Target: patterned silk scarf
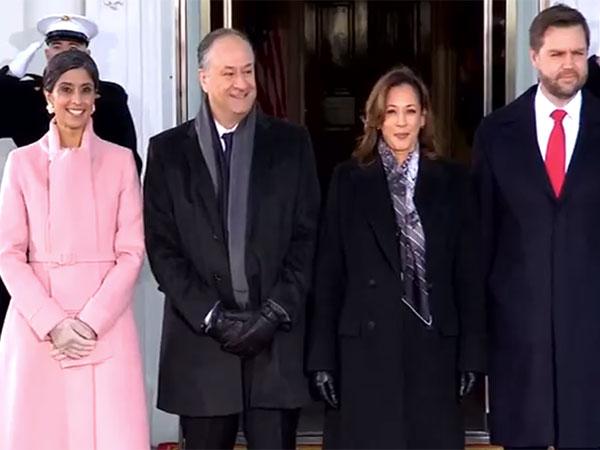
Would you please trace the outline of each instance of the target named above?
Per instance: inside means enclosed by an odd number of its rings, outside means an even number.
[[[378,151],[383,164],[394,209],[398,231],[402,272],[405,290],[402,300],[428,327],[432,325],[432,317],[428,300],[429,294],[426,276],[426,257],[424,232],[419,215],[414,203],[414,196],[419,166],[419,147],[412,151],[403,163],[399,164],[392,151],[382,138],[378,140]]]

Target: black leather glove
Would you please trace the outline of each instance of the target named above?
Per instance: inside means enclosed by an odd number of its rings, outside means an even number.
[[[335,379],[332,373],[328,371],[317,371],[312,374],[312,381],[316,387],[318,393],[320,397],[326,404],[332,408],[337,409],[339,405],[335,387]]]
[[[477,372],[469,371],[464,371],[466,372],[461,372],[460,376],[459,397],[461,399],[467,395],[471,393],[476,383],[478,376]]]
[[[287,315],[283,309],[271,300],[267,300],[259,311],[255,311],[249,319],[245,321],[236,337],[230,340],[223,345],[224,350],[238,355],[247,358],[254,356],[270,344],[277,329],[287,319]]]
[[[222,302],[217,302],[211,311],[208,321],[204,326],[204,332],[209,336],[218,342],[223,345],[235,339],[239,335],[246,320],[250,317],[248,313],[229,311],[223,308]]]

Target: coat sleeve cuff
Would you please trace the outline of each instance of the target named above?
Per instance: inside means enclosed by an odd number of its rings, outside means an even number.
[[[290,316],[286,310],[278,303],[272,299],[267,299],[266,303],[270,309],[274,312],[278,319],[280,328],[285,331],[291,331],[291,325],[292,321]]]
[[[29,322],[30,325],[40,340],[45,340],[50,332],[54,329],[54,327],[60,323],[68,317],[67,313],[61,309],[58,305],[53,302],[45,305],[37,311],[34,315],[30,317]]]
[[[90,326],[97,336],[101,336],[105,331],[106,324],[110,322],[110,317],[107,312],[98,308],[93,309],[84,307],[81,311],[77,316],[80,320],[84,322],[89,326]]]

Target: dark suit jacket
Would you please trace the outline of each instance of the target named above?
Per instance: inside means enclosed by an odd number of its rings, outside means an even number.
[[[537,142],[534,106],[535,86],[510,104],[485,118],[477,131],[475,145],[475,171],[479,192],[484,240],[484,265],[490,328],[490,374],[491,428],[493,442],[508,446],[544,446],[552,444],[565,447],[600,447],[600,362],[598,355],[600,336],[600,101],[584,90],[579,133],[560,197],[556,199],[550,184]]]
[[[459,426],[444,427],[438,422],[460,422],[455,393],[455,377],[460,370],[485,371],[485,318],[483,292],[478,274],[478,228],[470,182],[466,169],[444,160],[431,160],[421,156],[414,200],[426,237],[426,268],[434,330],[426,332],[422,323],[417,326],[424,330],[408,337],[410,343],[400,341],[404,318],[413,314],[401,301],[403,286],[395,216],[383,166],[379,157],[365,168],[352,161],[339,165],[333,176],[320,235],[315,280],[315,301],[310,323],[310,344],[307,362],[309,371],[328,370],[338,374],[341,400],[339,430],[333,447],[350,448],[381,448],[401,447],[408,434],[422,436],[435,430],[438,446],[450,446],[449,442],[465,438]],[[436,349],[427,362],[429,369],[406,367],[401,362],[406,344],[424,350],[430,348],[430,339]],[[408,430],[405,415],[417,413],[409,406],[415,403],[435,411],[429,424],[417,421],[424,429]],[[418,399],[412,397],[411,386],[402,384],[409,372],[421,377],[428,386],[428,395]],[[431,336],[421,341],[421,334]]]
[[[166,299],[161,348],[158,405],[161,409],[182,415],[203,416],[232,414],[242,410],[242,379],[240,358],[221,350],[218,343],[201,332],[204,317],[219,299],[232,309],[236,308],[232,291],[226,244],[218,212],[218,205],[212,182],[198,143],[194,123],[190,121],[150,139],[144,188],[146,245],[152,270]],[[308,134],[303,128],[259,114],[256,123],[253,159],[250,177],[246,255],[246,269],[252,305],[257,309],[264,300],[271,298],[284,307],[292,319],[291,332],[278,331],[271,346],[254,358],[248,381],[251,385],[250,407],[293,408],[301,406],[307,400],[307,389],[302,367],[305,299],[310,281],[320,198],[313,155]]]

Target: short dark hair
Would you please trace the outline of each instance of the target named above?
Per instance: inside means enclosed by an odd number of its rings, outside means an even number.
[[[44,90],[51,92],[59,78],[66,72],[70,70],[82,68],[88,73],[92,80],[96,91],[99,91],[99,72],[96,64],[89,54],[77,49],[70,49],[57,54],[50,59],[44,71],[43,78],[43,84]]]
[[[585,33],[587,48],[589,48],[590,42],[590,30],[585,18],[578,10],[562,4],[557,4],[542,11],[534,18],[529,29],[530,48],[536,52],[543,46],[544,35],[548,28],[553,27],[563,27],[581,26]]]
[[[215,41],[223,37],[230,36],[234,36],[239,38],[244,41],[253,49],[251,42],[246,34],[238,30],[231,28],[219,28],[208,33],[201,41],[198,46],[197,53],[198,68],[204,68],[206,64],[206,60],[207,54]]]

